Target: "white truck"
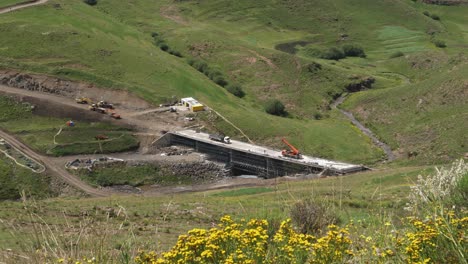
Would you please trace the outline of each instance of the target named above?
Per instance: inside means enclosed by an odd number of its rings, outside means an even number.
[[[220,142],[227,144],[231,144],[230,137],[220,134],[211,134],[210,133],[209,138],[212,140]]]

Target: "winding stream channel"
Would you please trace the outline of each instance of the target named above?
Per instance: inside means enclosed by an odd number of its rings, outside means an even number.
[[[341,95],[339,98],[334,101],[331,105],[331,107],[338,110],[349,119],[352,123],[354,125],[370,138],[374,144],[382,149],[386,155],[387,159],[387,161],[392,161],[396,158],[392,151],[392,149],[385,143],[379,140],[376,136],[371,130],[366,127],[355,118],[353,114],[342,109],[338,108],[338,106],[342,104],[346,98],[348,96],[346,95]]]

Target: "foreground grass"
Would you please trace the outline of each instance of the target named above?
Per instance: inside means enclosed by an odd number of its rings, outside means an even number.
[[[22,245],[32,246],[30,236],[26,235],[34,228],[36,220],[31,221],[29,214],[32,212],[35,218],[40,217],[39,222],[46,224],[53,230],[57,228],[62,229],[67,235],[62,239],[73,239],[74,234],[84,233],[83,240],[76,246],[81,255],[94,250],[88,246],[99,242],[103,254],[120,254],[118,249],[131,248],[129,254],[135,254],[135,249],[143,247],[147,249],[166,250],[176,241],[178,235],[194,227],[209,227],[224,215],[231,215],[235,219],[261,218],[276,222],[289,217],[289,210],[294,203],[306,198],[317,197],[331,202],[330,210],[337,213],[342,223],[347,223],[352,220],[371,224],[384,216],[399,222],[410,184],[418,173],[428,171],[424,168],[399,168],[380,171],[314,180],[285,182],[269,188],[267,193],[264,188],[245,188],[234,192],[229,190],[182,194],[157,197],[120,197],[85,199],[66,198],[37,201],[28,204],[28,210],[24,210],[22,203],[16,202],[3,202],[0,217],[4,224],[0,232],[0,248],[18,248]],[[58,250],[62,246],[56,245]]]
[[[415,180],[418,173],[433,173],[429,168],[396,168],[332,178],[285,182],[269,188],[246,188],[235,191],[228,190],[155,197],[117,197],[94,199],[52,199],[40,201],[4,202],[0,213],[1,227],[0,238],[1,260],[6,262],[27,258],[29,263],[53,261],[96,263],[150,263],[161,257],[164,264],[180,259],[194,263],[204,259],[210,263],[217,263],[215,258],[239,260],[255,258],[271,260],[275,263],[290,263],[295,260],[301,263],[306,259],[314,259],[322,263],[340,263],[344,260],[367,261],[389,261],[396,263],[420,261],[426,263],[444,258],[447,263],[463,263],[466,246],[466,200],[446,200],[449,194],[467,194],[466,167],[464,172],[458,171],[457,181],[464,178],[464,184],[455,192],[452,184],[440,185],[438,181],[442,182],[458,169],[437,171],[439,181],[432,178]],[[318,205],[327,204],[327,214],[337,214],[340,227],[332,225],[325,229],[319,229],[308,235],[298,234],[295,228],[298,223],[286,221],[297,202],[314,198]],[[180,234],[191,230],[187,235],[181,236],[177,245],[165,255],[158,254],[172,247]],[[259,244],[249,244],[254,238],[270,252],[254,250]],[[452,202],[456,202],[456,211],[443,210]],[[195,244],[202,246],[213,245],[207,248],[190,248]],[[234,248],[242,251],[227,255]],[[412,211],[403,211],[404,206],[410,206]],[[188,255],[182,253],[186,250],[193,252]],[[211,254],[204,251],[212,247]],[[226,236],[233,239],[223,241]],[[260,220],[245,221],[252,218]]]

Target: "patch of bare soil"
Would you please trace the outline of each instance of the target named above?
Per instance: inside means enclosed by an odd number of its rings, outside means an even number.
[[[164,6],[160,8],[160,15],[175,22],[179,24],[187,26],[188,25],[189,25],[188,21],[183,17],[181,16],[180,11],[178,7],[174,5],[167,5],[169,6]]]
[[[45,3],[49,1],[47,0],[24,0],[26,1],[9,6],[1,8],[0,9],[0,14],[8,13],[13,11],[37,5],[40,5]]]
[[[268,58],[264,56],[263,56],[257,52],[253,50],[247,50],[256,56],[261,60],[265,62],[268,66],[274,69],[275,69],[279,68]]]
[[[87,97],[97,101],[103,100],[106,101],[114,102],[115,106],[125,108],[131,110],[139,110],[151,107],[149,103],[139,98],[124,90],[104,89],[95,86],[91,84],[80,82],[75,82],[45,75],[26,74],[11,70],[0,70],[0,84],[12,87],[33,91],[43,92],[70,98]]]

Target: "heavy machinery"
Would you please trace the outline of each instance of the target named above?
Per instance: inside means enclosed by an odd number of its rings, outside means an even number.
[[[282,150],[282,152],[281,152],[284,157],[287,157],[297,159],[302,159],[302,155],[297,148],[296,148],[292,145],[285,139],[283,137],[282,142],[288,146],[289,146],[290,150]]]
[[[97,140],[105,140],[109,139],[109,137],[103,134],[98,134],[100,135],[96,135],[95,138]]]
[[[112,118],[117,119],[121,119],[121,118],[120,114],[118,114],[114,112],[113,111],[110,115]]]
[[[105,101],[99,101],[97,104],[98,107],[110,109],[114,109],[113,104],[111,104]]]
[[[76,103],[81,104],[91,104],[92,102],[93,101],[89,98],[85,97],[82,97],[74,99],[76,100]]]
[[[95,104],[91,104],[93,105],[89,106],[89,109],[92,111],[94,111],[104,114],[108,111],[107,110],[106,108],[99,107]]]
[[[212,140],[228,144],[231,144],[230,138],[229,137],[222,134],[211,134],[210,133],[209,138]]]

